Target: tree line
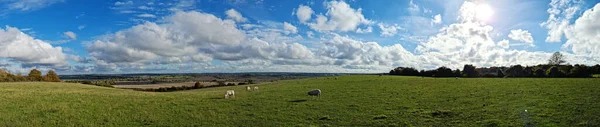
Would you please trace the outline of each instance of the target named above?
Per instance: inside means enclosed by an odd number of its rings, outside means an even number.
[[[16,82],[33,81],[52,82],[59,82],[61,81],[57,73],[52,70],[49,71],[45,74],[47,75],[42,75],[41,71],[40,71],[36,69],[32,69],[28,75],[27,76],[23,76],[20,74],[15,75],[9,72],[2,69],[0,69],[0,82]]]
[[[543,64],[532,66],[513,65],[509,67],[495,67],[477,68],[471,64],[464,65],[462,71],[457,69],[453,70],[449,68],[443,66],[433,70],[418,70],[414,68],[408,67],[398,67],[394,69],[389,72],[390,75],[421,76],[430,77],[541,77],[547,77],[558,78],[565,77],[584,78],[591,77],[595,74],[600,74],[600,65],[598,64],[591,66],[577,64],[573,65],[560,65],[566,62],[563,56],[558,51],[552,55],[552,57],[548,60],[548,64]]]

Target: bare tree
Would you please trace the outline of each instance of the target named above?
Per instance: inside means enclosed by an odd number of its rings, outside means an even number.
[[[567,62],[564,60],[564,56],[559,52],[555,52],[548,61],[548,64],[551,65],[559,65]]]

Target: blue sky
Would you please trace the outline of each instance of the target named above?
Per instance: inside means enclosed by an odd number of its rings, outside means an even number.
[[[459,69],[465,64],[473,64],[477,66],[505,66],[517,64],[532,65],[545,63],[551,53],[559,51],[566,55],[569,64],[600,64],[600,25],[599,0],[505,0],[501,1],[483,0],[464,1],[460,0],[441,1],[437,0],[367,0],[327,1],[231,0],[22,0],[0,0],[0,67],[15,73],[24,73],[33,68],[44,70],[54,69],[63,74],[111,73],[139,73],[143,72],[160,73],[193,72],[384,72],[398,66],[407,66],[422,69],[430,69],[442,66]]]

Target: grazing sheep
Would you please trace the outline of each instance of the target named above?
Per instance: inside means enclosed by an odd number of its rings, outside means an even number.
[[[319,98],[321,94],[321,90],[319,89],[315,89],[313,90],[312,90],[308,92],[307,91],[307,95],[312,96],[316,96],[318,100],[318,98]]]
[[[339,78],[335,77],[335,81],[336,80]]]
[[[251,91],[252,90],[250,86],[246,86],[246,89],[247,91]]]
[[[226,91],[224,97],[225,95],[225,99],[228,99],[231,95],[231,97],[235,97],[235,93],[234,90],[228,90]]]
[[[253,89],[253,90],[257,91],[258,90],[258,86],[254,86]]]

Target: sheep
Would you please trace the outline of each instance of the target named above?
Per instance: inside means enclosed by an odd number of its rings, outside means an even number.
[[[319,89],[314,89],[308,92],[307,93],[308,96],[316,96],[318,101],[318,97],[319,98],[321,94],[321,90]]]
[[[257,91],[259,89],[258,86],[254,86],[253,89],[253,90]]]
[[[224,95],[226,100],[227,99],[230,97],[230,96],[235,98],[235,94],[234,90],[227,90]]]
[[[252,90],[250,86],[246,86],[246,89],[247,91],[251,91]]]

